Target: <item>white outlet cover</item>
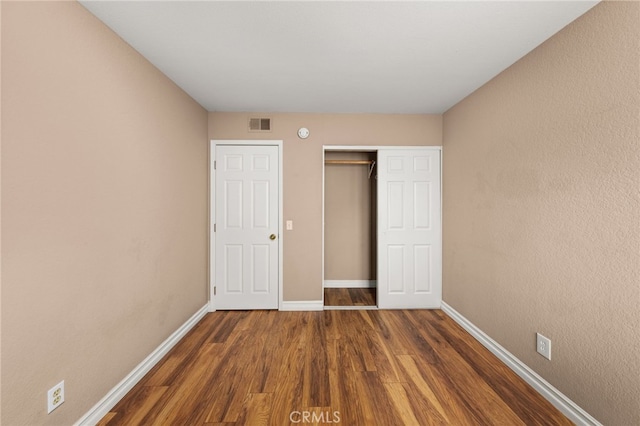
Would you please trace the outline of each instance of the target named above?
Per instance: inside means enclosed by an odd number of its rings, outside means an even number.
[[[539,333],[536,333],[536,348],[538,353],[543,356],[549,360],[551,360],[551,340],[544,336]]]
[[[49,414],[64,402],[64,380],[59,383],[50,389],[47,393],[47,413]]]

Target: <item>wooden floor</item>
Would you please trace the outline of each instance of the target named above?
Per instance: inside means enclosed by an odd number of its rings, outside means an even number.
[[[376,288],[324,288],[324,306],[376,306]]]
[[[398,425],[571,425],[566,418],[482,346],[439,310],[332,310],[315,312],[243,311],[228,312],[222,311],[209,314],[151,371],[112,410],[99,424],[104,425],[285,425],[289,424]]]

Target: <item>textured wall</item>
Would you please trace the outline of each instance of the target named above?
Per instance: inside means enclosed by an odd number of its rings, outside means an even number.
[[[450,110],[444,114],[444,285],[444,300],[603,423],[610,425],[640,425],[640,110],[640,4],[636,2],[601,3]],[[552,362],[535,353],[535,331],[541,332],[552,340]]]
[[[76,2],[2,2],[2,420],[2,425],[69,425],[76,421],[153,350],[207,301],[207,112]],[[46,414],[46,390],[65,379],[66,402],[50,415]]]
[[[442,139],[442,115],[312,114],[209,113],[209,138],[214,139],[275,139],[284,141],[284,220],[294,220],[294,231],[286,231],[283,239],[284,249],[284,301],[322,300],[322,189],[323,145],[412,146],[440,146]],[[247,130],[249,117],[272,117],[272,129],[271,133],[252,133]],[[297,137],[297,129],[306,126],[311,132],[308,139],[302,140]]]

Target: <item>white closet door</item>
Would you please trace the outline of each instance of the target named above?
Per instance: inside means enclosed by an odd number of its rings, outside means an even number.
[[[278,266],[279,262],[278,213],[279,187],[278,146],[216,146],[216,212],[215,277],[216,289],[215,304],[217,309],[278,309]]]
[[[402,308],[439,308],[441,304],[442,275],[440,149],[417,148],[415,149],[386,149],[378,151],[378,277],[378,307],[387,309]]]

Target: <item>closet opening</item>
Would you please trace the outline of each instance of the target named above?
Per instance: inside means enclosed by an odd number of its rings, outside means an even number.
[[[376,169],[377,151],[339,151],[325,150],[324,155],[324,277],[323,288],[325,309],[360,309],[375,308],[377,304],[377,222],[376,213],[377,198]]]

